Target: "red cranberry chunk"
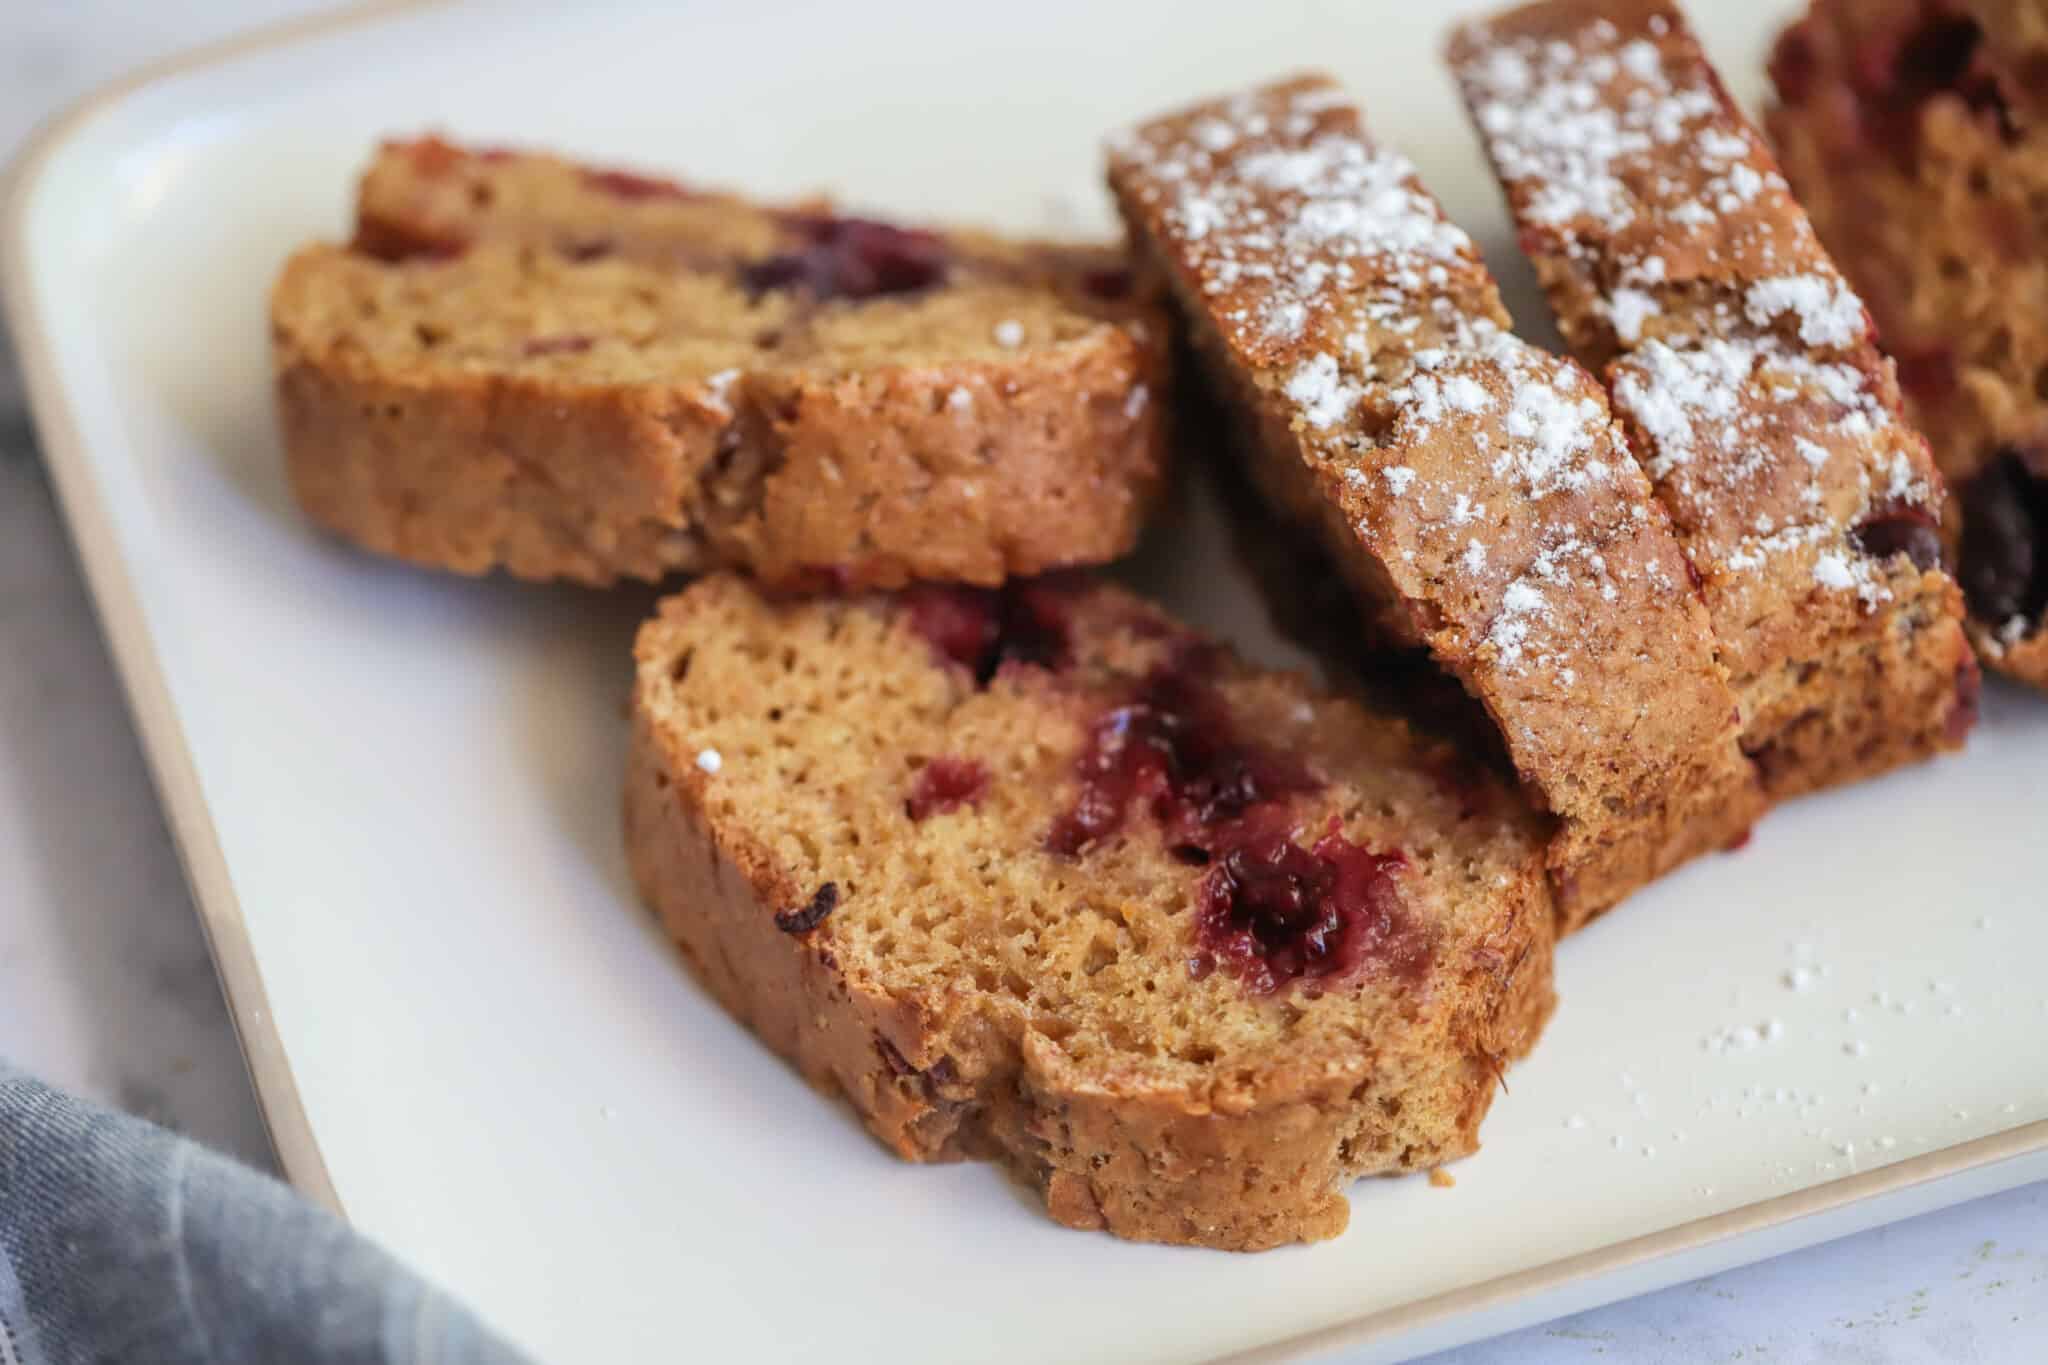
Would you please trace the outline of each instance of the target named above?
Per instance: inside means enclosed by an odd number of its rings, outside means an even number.
[[[802,290],[819,299],[859,299],[916,292],[934,286],[942,281],[948,260],[946,245],[937,235],[858,218],[799,216],[788,221],[806,241],[804,247],[746,266],[741,273],[742,285],[755,294],[781,289]]]
[[[1461,820],[1491,814],[1502,791],[1497,779],[1481,761],[1470,754],[1461,753],[1454,756],[1446,755],[1432,761],[1428,768],[1440,789],[1457,801]]]
[[[981,764],[973,760],[950,756],[941,756],[930,761],[921,769],[906,802],[906,813],[913,822],[921,822],[930,816],[978,803],[987,786],[988,774]]]
[[[452,171],[467,161],[495,164],[507,161],[519,154],[514,149],[495,145],[460,146],[435,135],[430,134],[415,139],[386,141],[385,148],[410,158],[415,172],[433,177]]]
[[[1957,375],[1953,354],[1946,346],[1899,350],[1895,355],[1899,385],[1904,392],[1921,402],[1936,404],[1946,401],[1957,389]]]
[[[1935,13],[1926,16],[1919,25],[1897,38],[1889,62],[1871,62],[1865,76],[1875,90],[1901,101],[1912,100],[1957,87],[1970,72],[1982,35],[1978,25],[1966,16]]]
[[[1092,297],[1106,301],[1113,301],[1125,298],[1132,292],[1135,278],[1127,267],[1093,268],[1082,275],[1082,289]]]
[[[1915,149],[1922,107],[1939,96],[1959,98],[1968,109],[1989,119],[2008,140],[2017,133],[2002,91],[1982,57],[1982,32],[1976,22],[1947,4],[1927,4],[1917,25],[1901,32],[1870,41],[1857,53],[1850,76],[1860,102],[1863,130],[1871,145],[1908,158]]]
[[[1171,851],[1184,862],[1197,862],[1196,854],[1213,855],[1261,811],[1296,793],[1315,790],[1320,784],[1299,760],[1241,736],[1228,704],[1212,680],[1220,654],[1213,646],[1196,643],[1182,646],[1146,676],[1131,699],[1106,711],[1093,725],[1077,765],[1081,788],[1072,809],[1056,821],[1046,840],[1049,851],[1071,856],[1121,828],[1133,806],[1147,810],[1167,834]]]
[[[1252,994],[1268,994],[1300,980],[1337,985],[1355,978],[1374,961],[1390,974],[1413,980],[1428,969],[1429,944],[1403,911],[1396,878],[1406,862],[1398,853],[1376,854],[1347,840],[1334,828],[1311,848],[1302,848],[1286,832],[1269,833],[1229,849],[1203,877],[1197,891],[1196,930],[1201,956],[1224,968]]]
[[[423,233],[406,224],[367,216],[359,223],[349,249],[388,263],[399,263],[418,260],[451,260],[463,254],[469,245],[466,239],[456,236],[439,236]]]
[[[1961,744],[1975,726],[1980,716],[1982,679],[1981,670],[1975,656],[1966,656],[1957,666],[1955,674],[1955,697],[1945,722],[1946,739],[1952,744]]]
[[[385,145],[388,150],[402,154],[408,159],[414,172],[427,177],[437,177],[453,170],[469,157],[463,149],[438,136],[430,134],[416,139],[388,141]]]
[[[1998,626],[2016,617],[2034,622],[2048,609],[2048,480],[2035,477],[2017,451],[2007,450],[1986,467],[1961,491],[1964,516],[1960,579],[1970,607],[1979,618]]]
[[[582,172],[582,180],[589,187],[627,201],[667,200],[686,201],[695,197],[692,192],[674,181],[621,170],[601,169],[587,169]]]
[[[1812,90],[1818,68],[1818,61],[1811,29],[1811,20],[1793,25],[1783,33],[1776,44],[1769,60],[1768,71],[1780,99],[1789,106],[1797,107],[1804,104]]]
[[[586,334],[562,334],[528,339],[522,346],[522,354],[529,357],[536,357],[560,354],[578,354],[589,350],[594,343],[594,338]]]
[[[1895,504],[1878,510],[1854,529],[1854,539],[1864,554],[1882,560],[1899,553],[1905,553],[1917,568],[1924,571],[1938,567],[1942,561],[1943,548],[1934,518],[1924,509],[1906,504]]]
[[[978,686],[985,686],[1005,664],[1013,663],[1055,670],[1065,667],[1069,657],[1067,608],[1059,589],[1043,582],[1017,581],[998,589],[926,586],[913,589],[903,594],[911,625],[942,657],[971,671]]]

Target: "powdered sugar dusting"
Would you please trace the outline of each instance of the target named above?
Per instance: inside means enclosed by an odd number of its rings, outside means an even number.
[[[1727,573],[1780,572],[1796,605],[1810,592],[1854,594],[1866,610],[1891,600],[1882,566],[1856,544],[1855,529],[1882,508],[1913,507],[1939,520],[1939,492],[1880,379],[1864,306],[1828,261],[1753,129],[1723,99],[1693,40],[1666,22],[1628,33],[1613,20],[1562,19],[1541,36],[1480,23],[1463,30],[1454,46],[1460,81],[1523,227],[1540,229],[1541,250],[1604,292],[1583,310],[1604,321],[1612,336],[1584,341],[1595,351],[1622,350],[1610,374],[1614,406],[1640,436],[1636,452],[1673,514],[1689,557],[1712,581]]]
[[[1619,339],[1626,344],[1633,344],[1641,338],[1644,322],[1661,312],[1661,307],[1654,295],[1638,289],[1624,287],[1616,290],[1607,303],[1610,321]]]
[[[1305,422],[1313,428],[1330,428],[1346,420],[1362,394],[1360,387],[1342,380],[1335,357],[1319,353],[1297,368],[1287,383],[1284,392],[1296,406]]]
[[[1306,446],[1345,479],[1363,538],[1376,535],[1373,511],[1400,502],[1410,538],[1381,551],[1390,561],[1478,582],[1485,615],[1472,626],[1503,671],[1536,672],[1554,689],[1572,689],[1586,640],[1585,602],[1619,595],[1584,525],[1587,491],[1626,477],[1642,487],[1598,384],[1583,370],[1511,335],[1492,283],[1465,233],[1446,221],[1405,158],[1372,144],[1338,91],[1325,83],[1295,82],[1223,101],[1139,128],[1111,143],[1118,184],[1166,239],[1182,285],[1199,294],[1230,347],[1284,403]],[[1533,562],[1494,556],[1486,504],[1496,488],[1541,551]],[[1520,78],[1511,57],[1497,76],[1506,85]]]
[[[1760,326],[1768,326],[1781,315],[1790,314],[1796,318],[1799,338],[1810,346],[1847,348],[1864,339],[1866,332],[1866,315],[1860,299],[1841,281],[1810,274],[1761,280],[1749,287],[1745,299],[1745,312],[1750,320]]]
[[[1508,34],[1479,23],[1461,31],[1458,75],[1500,176],[1514,187],[1520,220],[1559,232],[1579,257],[1600,256],[1603,273],[1619,283],[1599,305],[1621,345],[1642,340],[1644,322],[1664,310],[1653,288],[1667,279],[1667,253],[1678,248],[1712,259],[1737,250],[1777,264],[1730,306],[1761,327],[1789,314],[1808,345],[1848,347],[1866,336],[1862,305],[1827,261],[1754,130],[1724,105],[1707,66],[1682,45],[1670,56],[1655,42],[1625,35],[1612,21],[1597,18],[1563,37]]]
[[[1581,487],[1610,472],[1599,460],[1575,460],[1592,449],[1595,433],[1605,433],[1608,413],[1604,404],[1582,388],[1576,369],[1561,366],[1550,381],[1517,383],[1505,428],[1523,444],[1499,455],[1494,462],[1495,473],[1516,473],[1529,493],[1538,494],[1563,486]]]
[[[1934,510],[1934,488],[1905,455],[1912,439],[1887,407],[1870,374],[1851,365],[1817,359],[1773,334],[1710,338],[1692,343],[1647,342],[1617,362],[1612,373],[1615,409],[1644,432],[1644,466],[1691,528],[1688,549],[1703,568],[1752,571],[1790,554],[1811,561],[1811,581],[1823,589],[1854,592],[1868,608],[1891,599],[1876,566],[1851,543],[1851,530],[1881,504]]]
[[[1612,232],[1627,228],[1643,213],[1671,214],[1692,203],[1704,207],[1750,199],[1766,187],[1783,189],[1782,178],[1756,170],[1751,142],[1715,125],[1720,102],[1696,72],[1672,73],[1653,44],[1637,38],[1625,41],[1612,23],[1602,20],[1587,27],[1576,42],[1530,37],[1500,38],[1482,27],[1467,28],[1464,40],[1477,55],[1461,63],[1459,74],[1471,97],[1475,117],[1504,178],[1530,186],[1524,215],[1529,221],[1562,227],[1586,219]],[[1683,142],[1707,173],[1699,187],[1645,173],[1647,167]]]

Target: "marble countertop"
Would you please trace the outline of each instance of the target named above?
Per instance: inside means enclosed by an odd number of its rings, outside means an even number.
[[[268,1169],[274,1163],[185,885],[82,580],[41,465],[11,352],[0,334],[0,1047],[12,1061],[52,1081],[154,1119]],[[2048,1184],[2012,1192],[1497,1339],[1441,1357],[1464,1362],[1682,1361],[1989,1362],[2041,1359],[2048,1334]],[[138,6],[119,0],[12,0],[0,55],[0,156],[11,155],[38,122],[80,95],[144,62],[257,25],[328,6],[317,0],[224,0],[188,5]]]

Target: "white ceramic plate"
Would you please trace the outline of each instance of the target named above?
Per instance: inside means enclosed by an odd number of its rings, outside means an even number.
[[[439,125],[479,139],[535,141],[783,194],[825,185],[894,211],[1034,227],[1108,226],[1096,150],[1103,130],[1165,104],[1312,63],[1335,67],[1491,253],[1526,321],[1542,316],[1435,50],[1448,16],[1439,5],[1040,1],[1031,7],[763,1],[740,13],[698,5],[639,11],[428,7],[309,29],[186,65],[96,102],[46,138],[21,169],[8,212],[8,300],[45,443],[189,867],[268,1114],[292,1178],[463,1295],[547,1361],[749,1356],[1127,1361],[1344,1346],[1374,1358],[1452,1343],[2048,1174],[2047,844],[2037,791],[2048,766],[2048,704],[1994,686],[1970,754],[1780,812],[1745,851],[1687,870],[1562,949],[1559,1016],[1448,1191],[1417,1180],[1360,1185],[1347,1237],[1255,1258],[1147,1247],[1057,1229],[990,1169],[900,1166],[712,1007],[632,901],[616,833],[629,634],[651,599],[459,581],[372,561],[310,535],[287,499],[272,427],[262,298],[288,248],[343,227],[352,174],[379,133]],[[1148,558],[1142,575],[1258,653],[1276,653],[1203,515]],[[1752,95],[1775,4],[1697,5],[1737,91]]]

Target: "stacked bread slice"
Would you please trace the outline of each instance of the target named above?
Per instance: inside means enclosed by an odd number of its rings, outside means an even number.
[[[434,567],[598,584],[731,567],[779,583],[890,587],[929,578],[981,582],[1110,559],[1130,548],[1164,475],[1163,326],[1112,250],[1054,247],[835,216],[818,204],[773,209],[630,173],[430,139],[385,146],[363,181],[353,244],[309,246],[291,259],[274,291],[271,310],[288,468],[301,506],[320,524],[368,548]]]
[[[1591,375],[1514,337],[1492,280],[1465,233],[1446,221],[1405,160],[1367,137],[1357,109],[1330,80],[1308,76],[1195,107],[1143,125],[1113,146],[1110,176],[1143,259],[1169,283],[1212,384],[1233,408],[1245,465],[1281,513],[1320,537],[1357,592],[1360,625],[1391,645],[1421,645],[1485,707],[1530,791],[1561,823],[1549,860],[1564,926],[1572,929],[1684,859],[1738,839],[1760,808],[1753,771],[1736,746],[1735,705],[1686,559]]]
[[[1772,797],[1790,796],[1874,774],[1958,745],[1974,719],[1978,669],[1962,628],[1961,594],[1942,564],[1942,484],[1920,435],[1903,421],[1892,366],[1877,350],[1865,309],[1827,257],[1754,129],[1734,107],[1675,7],[1632,0],[1544,0],[1457,33],[1450,57],[1568,342],[1586,364],[1603,371],[1634,446],[1695,568],[1742,712],[1742,742]]]

